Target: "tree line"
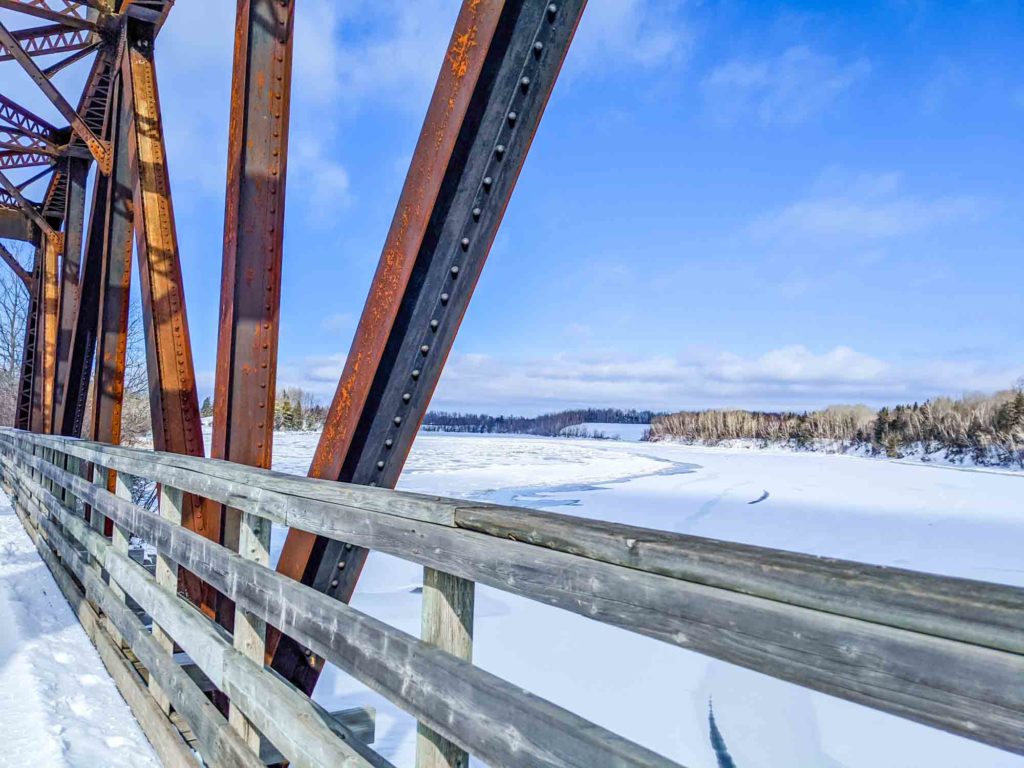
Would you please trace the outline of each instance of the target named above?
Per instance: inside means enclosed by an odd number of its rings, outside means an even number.
[[[565,429],[588,423],[649,424],[657,413],[646,410],[603,408],[590,408],[559,411],[533,417],[515,416],[500,416],[455,412],[431,411],[426,414],[423,423],[424,431],[445,432],[465,432],[483,434],[526,434],[542,436],[559,436]]]
[[[322,430],[328,410],[309,393],[297,387],[278,389],[276,396],[274,410],[274,431],[317,431]],[[205,418],[214,416],[214,406],[212,398],[208,396],[203,400],[200,411],[201,416]]]
[[[1015,388],[988,395],[968,395],[956,399],[943,397],[917,403],[874,410],[865,406],[834,406],[811,412],[768,412],[737,410],[713,410],[675,413],[657,416],[651,422],[650,439],[712,444],[735,439],[753,440],[762,445],[788,443],[798,447],[812,447],[818,440],[838,443],[845,447],[863,447],[875,453],[897,458],[915,450],[931,453],[943,452],[951,459],[969,458],[979,463],[1024,466],[1024,386],[1024,381]]]

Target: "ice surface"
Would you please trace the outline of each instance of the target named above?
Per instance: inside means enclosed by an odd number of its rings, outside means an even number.
[[[836,455],[696,447],[682,445],[440,433],[419,436],[399,486],[409,490],[551,508],[566,513],[767,546],[1024,586],[1024,474],[980,471]],[[713,697],[718,727],[738,768],[861,768],[1007,768],[1024,766],[1024,759],[517,597],[482,586],[478,589],[474,663],[692,768],[715,768],[706,710]],[[362,576],[353,606],[418,635],[422,570],[414,564],[374,552]],[[321,679],[315,697],[331,710],[369,703],[378,707],[377,749],[400,766],[411,766],[416,734],[413,720],[333,667]],[[275,438],[275,469],[304,474],[319,436],[313,433],[279,433]]]

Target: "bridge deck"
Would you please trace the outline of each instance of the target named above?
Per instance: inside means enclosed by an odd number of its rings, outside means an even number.
[[[13,510],[7,496],[0,491],[0,739],[0,765],[46,766],[50,768],[90,768],[101,765],[117,768],[158,768],[160,764],[147,740],[115,686],[96,651]]]

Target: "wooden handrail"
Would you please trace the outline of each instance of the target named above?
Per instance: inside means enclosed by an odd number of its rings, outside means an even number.
[[[367,616],[146,511],[26,450],[32,448],[68,455],[219,501],[258,517],[393,554],[456,577],[485,584],[1024,755],[1024,589],[879,567],[513,508],[309,480],[230,464],[2,429],[0,439],[5,475],[37,474],[155,546],[161,554],[205,580],[243,608],[274,625],[388,697],[455,744],[495,764],[570,765],[582,754],[618,755],[624,765],[669,763],[582,720],[533,696],[508,709],[515,697],[504,682]],[[509,744],[494,747],[497,724],[517,730],[531,751],[528,758]],[[48,508],[61,501],[41,488]],[[410,676],[423,684],[411,693],[406,682]],[[565,731],[585,730],[567,743]]]

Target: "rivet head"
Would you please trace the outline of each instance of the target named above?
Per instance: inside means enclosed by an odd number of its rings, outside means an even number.
[[[430,349],[428,345],[422,345],[420,349],[421,354],[426,355],[429,353],[429,349]]]
[[[496,156],[500,158],[505,154],[506,148],[504,144],[500,144],[496,146],[495,151]]]
[[[477,207],[472,210],[472,215],[475,220],[479,220],[482,214],[481,208]]]
[[[403,402],[407,403],[410,402],[411,398],[411,394],[409,393],[404,393],[402,397]],[[384,462],[380,462],[381,464]]]
[[[382,470],[385,466],[385,462],[383,460],[379,460],[376,465],[378,469],[378,470]]]
[[[385,447],[390,449],[393,445],[393,439],[389,438],[387,439],[386,439],[384,443]]]
[[[529,77],[525,76],[521,78],[520,83],[522,90],[527,91],[531,83],[531,82]]]
[[[411,377],[415,380],[419,378],[420,374],[421,373],[419,369],[414,369],[411,374]]]
[[[489,176],[484,178],[483,182],[483,186],[485,190],[489,191],[493,184],[493,179]]]
[[[463,238],[461,241],[461,246],[463,250],[468,250],[470,243],[470,242],[469,238]]]
[[[544,45],[540,40],[534,43],[533,49],[536,54],[540,54],[544,47]]]
[[[396,426],[401,424],[402,422],[402,418],[401,416],[398,416],[394,417],[393,422]]]
[[[344,561],[340,561],[337,566],[338,570],[343,570],[346,566],[346,562]],[[351,546],[350,544],[346,544],[346,550],[351,550]]]
[[[457,265],[451,267],[450,272],[453,278],[457,277],[460,271],[458,266]]]
[[[518,116],[516,112],[513,111],[508,113],[507,117],[509,124],[513,124],[517,121]]]
[[[555,3],[548,4],[547,10],[549,17],[553,17],[557,15],[558,8]]]
[[[442,293],[440,297],[440,299],[441,303],[445,305],[448,303],[449,299],[450,298],[448,293]]]
[[[339,584],[339,580],[335,579],[331,581],[331,587],[332,587],[336,588]]]
[[[430,328],[435,331],[438,329],[439,325],[439,321],[435,319],[430,321]]]

